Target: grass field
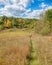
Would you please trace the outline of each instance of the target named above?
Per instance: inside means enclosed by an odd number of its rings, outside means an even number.
[[[18,31],[4,31],[0,32],[0,65],[28,65],[29,62],[28,61],[27,57],[28,57],[30,53],[29,49],[30,51],[30,35],[32,35],[32,38],[33,46],[35,46],[35,53],[31,54],[34,56],[36,53],[37,59],[36,58],[35,59],[34,61],[33,59],[33,63],[31,61],[32,64],[30,65],[34,65],[34,64],[39,65],[52,65],[52,36],[43,36],[36,34],[32,31],[20,30],[16,30]],[[37,60],[39,61],[39,64],[38,64]]]

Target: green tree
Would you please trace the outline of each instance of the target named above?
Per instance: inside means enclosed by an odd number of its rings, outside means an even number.
[[[50,31],[51,33],[52,29],[52,9],[48,9],[45,13],[46,21],[49,21]]]
[[[45,12],[40,15],[40,20],[36,22],[35,29],[35,31],[43,35],[47,35],[51,33],[52,31],[52,9],[49,9],[45,11]]]

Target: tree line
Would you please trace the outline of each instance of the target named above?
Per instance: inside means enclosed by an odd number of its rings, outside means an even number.
[[[25,19],[21,18],[9,17],[3,16],[1,17],[0,15],[0,30],[12,28],[23,28],[34,29],[35,32],[45,35],[46,34],[52,33],[52,9],[49,9],[47,10],[43,13],[40,14],[40,19],[27,19],[23,18]]]
[[[24,19],[20,18],[10,17],[3,16],[1,17],[0,18],[0,30],[11,28],[16,28],[14,27],[19,28],[33,28],[34,22],[38,21],[36,20],[38,19]]]

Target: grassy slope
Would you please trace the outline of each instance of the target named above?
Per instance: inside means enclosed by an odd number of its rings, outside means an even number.
[[[14,32],[3,32],[5,33],[1,32],[0,33],[0,65],[25,65],[27,62],[26,57],[29,53],[29,42],[30,44],[29,39],[29,35],[33,34],[32,35],[33,44],[34,43],[35,43],[37,54],[38,59],[39,57],[40,65],[52,65],[52,37],[47,37],[49,36],[45,37],[47,36],[42,36],[35,34],[32,33],[32,31],[27,31],[17,30],[16,32],[12,31]]]

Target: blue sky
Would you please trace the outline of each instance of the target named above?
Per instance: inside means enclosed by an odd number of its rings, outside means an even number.
[[[3,15],[10,17],[13,16],[13,17],[26,18],[39,18],[39,17],[41,13],[46,11],[47,9],[51,9],[52,7],[52,0],[0,0],[0,16],[4,16]]]

